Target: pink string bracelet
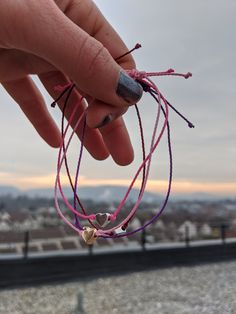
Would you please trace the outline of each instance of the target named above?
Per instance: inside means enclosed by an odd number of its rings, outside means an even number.
[[[77,228],[73,225],[67,220],[63,217],[65,222],[71,227],[72,225],[74,230],[78,231],[82,235],[85,230],[87,235],[92,236],[93,239],[98,236],[107,237],[115,237],[128,235],[143,229],[135,230],[131,233],[126,233],[118,235],[113,233],[114,231],[124,225],[133,217],[142,198],[144,192],[147,179],[148,175],[147,175],[146,174],[144,184],[138,199],[130,213],[123,222],[122,222],[117,226],[107,230],[97,229],[97,230],[90,228],[86,227],[86,229],[82,228]],[[124,204],[127,197],[140,171],[147,161],[151,161],[151,157],[159,142],[163,134],[167,124],[168,120],[168,106],[166,101],[164,97],[160,93],[153,83],[148,80],[147,82],[145,81],[146,86],[151,90],[152,87],[154,92],[159,95],[159,99],[156,99],[159,104],[160,100],[164,101],[165,107],[165,121],[160,134],[159,135],[158,139],[154,144],[155,135],[155,131],[153,136],[152,141],[150,152],[141,165],[138,170],[125,196],[120,205],[117,209],[113,214],[113,219],[116,218]],[[95,220],[96,216],[92,215],[83,215],[74,210],[74,208],[69,204],[64,195],[62,190],[58,172],[57,181],[59,188],[60,192],[64,201],[70,210],[82,218],[88,219],[89,218]],[[70,142],[79,124],[82,119],[82,116],[78,121],[72,133],[64,150],[66,154]],[[61,153],[63,145],[61,145],[58,159],[59,171],[65,156],[61,157]],[[63,136],[63,142],[70,123],[74,116],[76,110],[74,110],[69,121]],[[59,209],[59,213],[62,218],[63,215]],[[150,164],[148,164],[148,169],[147,174],[148,174],[149,170]],[[57,193],[55,196],[57,199]],[[144,83],[144,81],[141,82]],[[150,222],[147,223],[150,224]]]
[[[135,70],[127,71],[127,73],[141,84],[145,92],[149,93],[157,103],[157,112],[149,153],[146,157],[145,152],[143,131],[141,119],[137,105],[136,110],[139,123],[143,155],[143,161],[139,167],[127,191],[116,210],[111,214],[109,213],[87,214],[77,194],[79,171],[82,158],[84,142],[84,138],[86,130],[86,114],[84,113],[77,122],[67,142],[65,141],[70,124],[74,117],[79,104],[76,105],[70,117],[66,127],[64,130],[64,117],[66,104],[75,85],[70,84],[62,89],[62,96],[69,91],[65,103],[63,110],[62,125],[62,142],[60,146],[58,157],[56,182],[55,185],[55,206],[60,216],[65,222],[69,226],[81,235],[87,244],[93,244],[97,237],[112,238],[128,236],[144,229],[158,218],[163,211],[167,203],[169,196],[171,187],[173,162],[172,157],[170,137],[170,129],[168,119],[169,112],[168,107],[172,108],[179,115],[188,123],[189,127],[194,127],[192,123],[190,122],[171,105],[160,92],[155,84],[150,78],[152,76],[162,76],[167,75],[178,76],[186,78],[190,77],[192,73],[183,74],[179,73],[175,73],[173,69],[162,72],[152,72],[148,73]],[[166,129],[167,131],[168,146],[170,163],[170,169],[169,182],[165,199],[161,208],[158,213],[141,227],[129,232],[125,231],[136,212],[144,194],[150,170],[152,155],[155,151]],[[83,128],[79,158],[74,183],[72,181],[66,157],[70,143],[78,127],[83,119],[84,124]],[[115,222],[122,209],[133,186],[139,175],[143,169],[142,182],[138,198],[130,212],[124,220],[117,225],[109,229],[105,229],[108,223]],[[74,196],[73,207],[69,202],[64,195],[60,180],[60,172],[63,163],[65,163],[67,173]],[[71,223],[64,215],[60,209],[58,201],[58,189],[67,208],[75,214],[75,224]],[[157,137],[157,128],[159,123],[161,110],[163,112],[164,120],[161,130]],[[91,227],[84,226],[80,223],[80,219],[88,219]],[[76,206],[77,201],[83,213],[78,212]],[[60,95],[57,100],[59,100]]]
[[[62,160],[61,159],[62,144],[59,151],[58,167],[58,185],[63,198],[65,202],[69,209],[73,211],[75,213],[74,209],[71,206],[68,202],[68,201],[65,197],[62,191],[60,181],[60,168],[62,164],[63,159],[65,158],[65,154],[63,155]],[[67,152],[68,147],[73,136],[75,131],[76,131],[76,127],[78,126],[79,122],[77,122],[77,125],[74,129],[73,132],[70,137],[67,144],[67,148],[65,149]],[[126,199],[132,187],[132,186],[135,181],[137,177],[137,175],[136,175],[128,191],[124,200],[123,201]],[[114,216],[116,215],[117,216],[122,207],[123,202],[116,212]],[[76,212],[76,214],[82,218],[88,218],[88,216],[82,215]],[[139,174],[140,171],[145,165],[144,161],[143,163],[140,168],[140,169],[137,174]],[[66,133],[67,132],[70,122],[69,120],[65,133]],[[73,118],[74,114],[72,114],[71,121]],[[63,135],[63,139],[65,138],[65,134]],[[62,161],[60,163],[59,160],[61,160]],[[147,158],[146,162],[148,160]],[[113,219],[115,220],[114,217]],[[150,156],[149,157],[150,159]]]
[[[62,156],[62,149],[63,145],[62,144],[59,150],[58,161],[58,165],[57,184],[58,186],[63,199],[68,208],[81,218],[89,218],[94,219],[94,216],[89,216],[83,215],[75,211],[73,207],[69,203],[64,194],[62,190],[60,179],[60,173],[61,167],[66,155],[69,145],[76,130],[79,124],[82,119],[82,116],[79,121],[77,123],[73,131],[68,140],[66,147],[64,147],[64,153]],[[69,121],[64,134],[63,135],[63,141],[64,143],[65,136],[69,126],[70,122],[73,118],[76,111],[76,109],[72,114],[71,118]],[[143,136],[142,138],[142,142],[144,142],[143,140]],[[140,122],[141,124],[141,121]]]
[[[56,89],[60,91],[63,91],[62,95],[67,91],[71,84],[64,86],[64,92],[62,87],[56,88]],[[137,106],[136,107],[137,113],[139,121],[140,126],[140,130],[141,136],[142,137],[142,131],[141,118],[140,118]],[[71,181],[70,175],[69,172],[67,163],[65,158],[66,167],[68,176],[69,177],[71,186],[72,186]],[[133,49],[129,52],[123,55],[123,56],[140,47],[142,46],[138,44],[137,44],[134,49]],[[79,204],[83,211],[84,213],[84,210],[82,206],[81,207],[81,202],[79,200],[77,194],[76,196],[77,200],[79,203]],[[142,146],[144,146],[144,142],[143,137],[142,140]],[[145,154],[144,147],[143,148],[143,153],[145,157]],[[144,173],[143,174],[143,181],[144,179]],[[67,99],[65,103],[66,106],[66,103],[68,99]],[[57,100],[61,97],[59,96]],[[144,168],[144,172],[145,172],[145,166]],[[143,187],[143,183],[142,181],[142,185]],[[122,57],[121,55],[120,59]],[[118,60],[118,59],[119,58],[115,59]],[[70,92],[68,95],[69,96]],[[55,106],[55,101],[54,104]],[[64,112],[64,109],[63,110]],[[64,145],[63,146],[64,148]],[[91,224],[91,221],[90,222]]]
[[[57,90],[62,91],[62,92],[61,96],[58,97],[56,101],[60,99],[69,88],[71,85],[72,87],[67,96],[63,109],[63,118],[66,104],[73,88],[74,87],[71,83],[67,85],[63,87],[60,86],[55,88]],[[144,140],[143,135],[141,119],[138,109],[139,108],[135,105],[138,118],[139,122],[142,145],[143,155],[144,157],[145,155]],[[66,155],[65,158],[65,164],[67,172],[68,177],[70,182],[70,184],[73,190],[75,189],[76,191],[76,186],[73,188],[72,182],[68,167]],[[74,202],[74,206],[76,209],[76,199],[78,202],[80,207],[84,213],[85,215],[85,211],[83,207],[82,203],[79,199],[76,193],[75,192]],[[76,215],[75,214],[76,222],[77,226],[78,224],[79,229],[81,229],[81,226],[78,219]],[[62,135],[63,133],[64,123],[64,119],[62,119]],[[81,160],[82,152],[82,148],[81,148],[79,160]],[[145,166],[143,169],[143,179],[144,181]],[[94,226],[91,221],[92,220],[89,220],[90,224],[94,227]],[[77,169],[78,171],[79,167],[80,161],[79,161]],[[77,170],[76,178],[79,177],[78,176],[78,172]],[[55,105],[55,101],[53,104],[53,108]],[[77,184],[77,179],[74,180]],[[63,149],[65,149],[64,146],[66,145],[63,145]],[[137,48],[136,46],[135,50]]]
[[[74,87],[75,87],[74,84],[69,83],[65,86],[57,86],[56,85],[55,90],[62,92],[60,96],[56,99],[52,105],[52,107],[55,107],[56,101],[58,101],[69,89],[69,91],[66,97],[64,105],[62,110],[63,114],[61,126],[61,132],[63,135],[64,131],[64,123],[65,109],[69,98]],[[71,178],[67,161],[66,154],[64,155],[65,159],[65,164],[67,173],[70,183],[72,189],[76,191],[76,186],[78,179],[80,161],[81,161],[83,146],[81,142],[81,146],[79,160],[76,173],[76,177],[75,181],[76,183],[74,188],[73,185],[72,180]],[[145,154],[144,139],[143,134],[142,123],[139,111],[137,105],[135,105],[137,115],[139,123],[141,139],[143,155],[143,159],[145,158]],[[76,201],[77,201],[84,214],[86,214],[86,212],[77,194],[75,192],[74,194],[74,207],[76,210]],[[79,229],[82,229],[82,227],[77,216],[75,215],[76,224]],[[143,169],[143,173],[142,186],[145,176],[145,165]],[[89,218],[89,222],[94,228],[95,226]],[[65,152],[65,145],[63,140],[63,149]],[[84,118],[84,128],[86,125],[86,121]],[[82,141],[83,143],[83,138]]]
[[[62,195],[62,197],[69,209],[73,211],[74,213],[82,218],[88,218],[88,216],[75,212],[73,207],[70,205],[63,192],[62,189],[60,181],[60,172],[63,161],[66,161],[66,153],[73,136],[79,123],[79,120],[68,140],[66,147],[65,146],[65,136],[67,132],[70,122],[69,120],[65,131],[63,134],[63,146],[62,144],[59,150],[58,161],[58,174],[57,181],[59,189]],[[136,108],[139,121],[140,131],[141,135],[142,147],[144,158],[145,156],[144,140],[142,132],[143,132],[142,127],[140,115],[137,106]],[[82,153],[84,133],[83,135],[81,145],[79,160],[76,173],[76,177],[75,181],[77,182],[78,178],[78,170],[80,166],[80,164]],[[72,181],[69,170],[67,165],[66,167],[68,176],[70,181],[71,183]],[[74,116],[75,110],[72,114],[70,121],[71,120],[72,120]],[[63,148],[64,153],[62,156],[62,149]],[[94,216],[89,217],[94,219]],[[78,199],[77,195],[76,198]],[[83,211],[85,211],[84,208]],[[73,184],[72,187],[73,189]]]

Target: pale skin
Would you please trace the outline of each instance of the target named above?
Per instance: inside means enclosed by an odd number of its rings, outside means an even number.
[[[60,132],[49,112],[40,91],[31,79],[30,74],[36,74],[39,78],[50,95],[55,98],[59,95],[54,87],[58,85],[65,85],[69,82],[74,81],[77,87],[73,93],[66,112],[68,118],[76,101],[80,100],[80,93],[86,96],[88,102],[95,99],[87,108],[87,119],[88,129],[85,141],[85,147],[95,159],[102,160],[111,155],[115,162],[121,165],[127,165],[133,161],[133,150],[127,130],[121,115],[132,105],[120,97],[115,92],[121,68],[126,69],[134,69],[135,65],[133,58],[129,55],[121,59],[118,64],[114,59],[125,53],[128,49],[121,39],[91,0],[9,0],[0,2],[0,83],[21,108],[40,136],[52,147],[58,147],[61,139]],[[115,119],[104,127],[96,128],[108,114],[112,114]],[[82,103],[72,126],[87,106]],[[59,102],[59,107],[62,108],[64,102]]]

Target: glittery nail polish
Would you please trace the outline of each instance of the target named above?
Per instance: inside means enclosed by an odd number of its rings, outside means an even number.
[[[122,72],[121,70],[116,92],[118,96],[122,97],[126,102],[133,104],[140,100],[141,96],[142,98],[143,91],[142,86],[128,75],[123,71]]]

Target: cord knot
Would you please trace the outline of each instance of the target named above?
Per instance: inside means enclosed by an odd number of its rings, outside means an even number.
[[[135,45],[135,49],[138,49],[142,47],[140,43],[138,43]]]
[[[190,72],[189,72],[184,75],[185,79],[189,79],[187,78],[192,77],[192,73]]]
[[[127,70],[127,74],[131,77],[136,80],[144,80],[142,79],[147,78],[147,72],[143,71],[139,71],[135,69],[131,69],[133,70]]]

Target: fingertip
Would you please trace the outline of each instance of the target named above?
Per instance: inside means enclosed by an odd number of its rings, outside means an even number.
[[[123,119],[120,117],[114,121],[106,126],[100,129],[100,131],[102,134],[104,142],[110,153],[113,159],[117,164],[121,166],[125,166],[129,164],[133,161],[134,157],[134,153],[133,149],[128,132],[124,123]]]
[[[56,149],[60,147],[60,143],[62,143],[58,140],[54,140],[52,141],[47,141],[47,144],[51,147]]]
[[[41,132],[39,133],[38,129],[37,131],[39,134],[48,145],[52,148],[56,148],[56,149],[60,147],[62,139],[61,135],[58,129],[57,128],[53,128],[55,129],[50,131],[54,131],[49,135]]]
[[[99,154],[92,154],[92,157],[99,161],[103,161],[107,159],[110,155],[108,151],[104,152],[103,152]]]
[[[129,151],[124,151],[124,153],[120,152],[119,155],[115,155],[113,156],[113,160],[120,166],[127,166],[131,164],[133,162],[134,158],[134,154],[133,149],[129,149]]]

